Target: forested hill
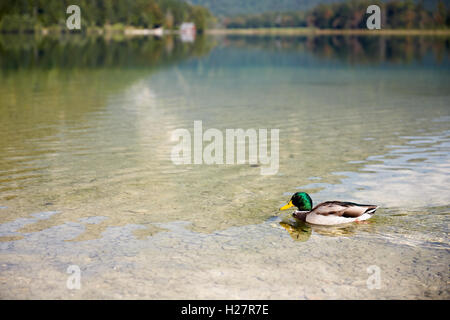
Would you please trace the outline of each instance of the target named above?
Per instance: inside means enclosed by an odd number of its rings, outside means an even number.
[[[352,0],[327,4],[322,3],[306,11],[298,11],[294,10],[282,12],[266,12],[257,14],[239,15],[222,18],[222,24],[227,28],[284,28],[309,27],[323,29],[357,29],[366,28],[367,15],[366,11],[369,6],[373,4],[380,5],[383,11],[383,28],[392,29],[450,29],[450,11],[443,1],[439,1],[433,10],[426,8],[423,2],[389,0],[382,2],[379,0]]]
[[[189,3],[201,5],[209,9],[214,15],[221,16],[230,16],[244,14],[249,14],[273,11],[287,11],[292,10],[301,11],[310,9],[320,3],[330,3],[339,2],[343,0],[264,0],[190,0]]]
[[[252,14],[273,11],[281,12],[292,11],[302,11],[311,9],[320,4],[328,4],[346,1],[347,0],[189,0],[189,3],[201,5],[209,9],[215,16],[229,16],[247,14]],[[423,0],[424,8],[431,9],[435,8],[439,0]],[[446,5],[450,4],[450,0],[444,0]],[[414,0],[414,2],[418,2],[421,0]]]
[[[183,0],[69,0],[22,0],[18,1],[6,0],[0,0],[0,32],[31,32],[43,28],[65,28],[65,22],[67,18],[66,9],[69,5],[79,5],[81,13],[81,25],[83,30],[90,27],[102,27],[111,25],[120,26],[129,26],[147,28],[162,26],[169,29],[176,28],[183,22],[191,21],[196,24],[197,30],[201,31],[206,28],[207,21],[210,17],[210,12],[203,7],[190,4]]]

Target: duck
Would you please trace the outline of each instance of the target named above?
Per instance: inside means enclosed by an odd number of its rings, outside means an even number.
[[[278,210],[286,210],[293,207],[297,207],[299,210],[294,211],[293,216],[298,219],[311,224],[320,225],[333,225],[363,221],[369,219],[373,216],[378,207],[377,205],[358,204],[352,202],[330,201],[323,202],[313,207],[313,202],[310,196],[305,192],[295,192],[292,196],[289,202]]]

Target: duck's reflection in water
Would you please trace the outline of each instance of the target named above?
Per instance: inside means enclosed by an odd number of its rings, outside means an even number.
[[[308,240],[310,236],[312,231],[310,226],[307,224],[303,222],[299,221],[296,225],[293,225],[289,223],[284,222],[280,222],[280,225],[288,231],[293,240],[297,241],[301,241],[304,242]]]
[[[288,231],[293,240],[298,241],[304,242],[308,240],[312,233],[312,231],[321,235],[335,237],[341,237],[339,236],[349,237],[354,235],[360,231],[370,231],[371,227],[371,221],[364,221],[357,223],[353,223],[330,226],[312,225],[292,217],[288,219],[284,219],[279,223],[282,227]]]

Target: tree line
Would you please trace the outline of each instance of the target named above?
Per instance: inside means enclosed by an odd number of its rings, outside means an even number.
[[[399,29],[441,29],[450,27],[450,11],[442,0],[438,2],[435,8],[427,8],[424,4],[424,0],[418,1],[408,0],[404,1],[394,0],[384,2],[377,0],[352,0],[344,2],[327,4],[320,4],[309,10],[305,11],[277,12],[270,12],[258,14],[244,15],[224,18],[222,24],[227,28],[268,28],[311,27],[325,29],[353,29],[366,28],[366,22],[369,15],[365,11],[369,5],[376,4],[381,8],[382,28]]]
[[[78,5],[81,10],[81,28],[112,26],[119,27],[130,26],[146,28],[153,28],[162,26],[169,29],[175,29],[183,22],[194,22],[198,31],[202,32],[206,28],[208,21],[212,16],[208,9],[201,6],[192,5],[182,0],[19,0],[15,1],[7,0],[0,0],[0,32],[32,32],[41,28],[57,28],[64,29],[67,17],[66,10],[69,5]]]

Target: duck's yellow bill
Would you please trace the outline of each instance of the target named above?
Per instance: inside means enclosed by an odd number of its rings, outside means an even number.
[[[294,206],[295,205],[291,202],[293,201],[289,201],[289,203],[279,209],[280,210],[286,210]]]

